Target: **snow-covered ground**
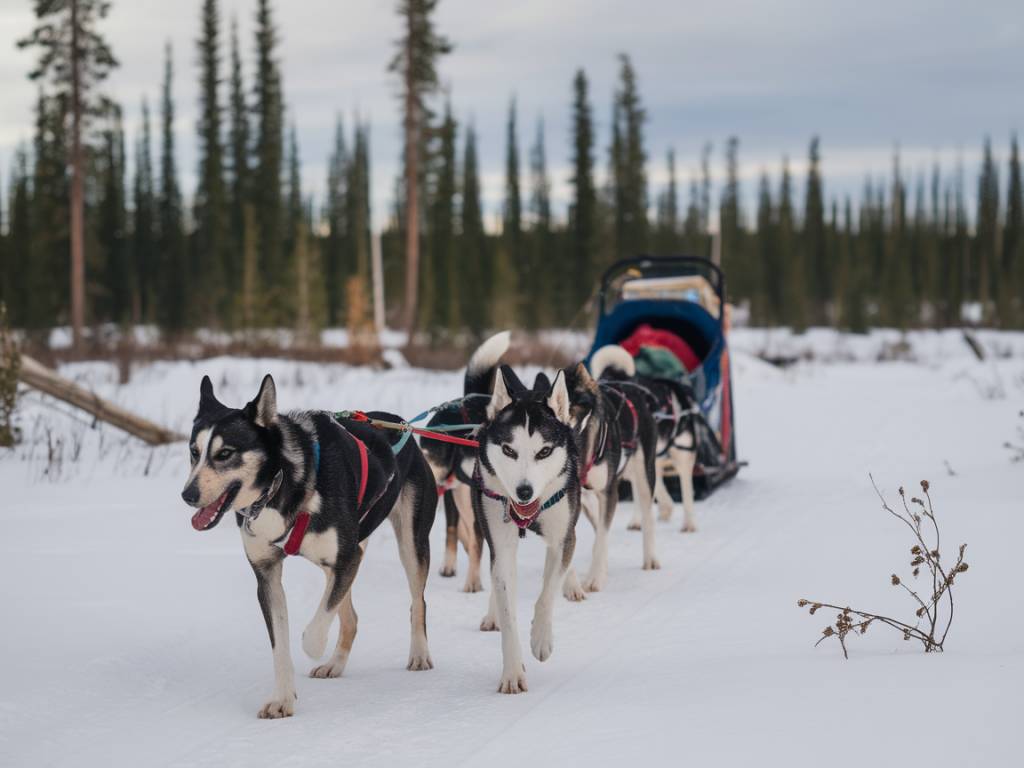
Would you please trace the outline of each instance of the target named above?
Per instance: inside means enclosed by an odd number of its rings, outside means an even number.
[[[298,714],[284,721],[258,721],[254,715],[272,689],[271,657],[253,579],[230,520],[206,535],[194,532],[179,494],[187,460],[184,445],[154,451],[65,415],[61,407],[29,394],[22,402],[26,446],[0,457],[0,616],[0,766],[672,765],[1020,765],[1018,726],[1024,700],[1024,629],[1019,552],[1024,534],[1024,465],[1012,463],[1003,443],[1014,438],[1024,400],[1024,359],[1018,355],[979,364],[954,341],[914,347],[916,362],[875,363],[868,353],[830,364],[801,362],[782,371],[752,357],[755,330],[733,337],[739,453],[751,464],[729,485],[698,506],[699,533],[679,534],[680,516],[658,528],[661,571],[642,572],[640,536],[624,529],[632,510],[620,508],[611,545],[611,575],[607,589],[579,604],[557,601],[554,656],[543,665],[526,656],[530,692],[513,698],[495,693],[500,669],[499,637],[477,631],[488,594],[462,594],[463,555],[457,579],[438,578],[444,525],[436,524],[427,620],[434,671],[407,673],[408,595],[389,526],[375,533],[353,594],[360,631],[344,678],[299,681]],[[112,365],[80,364],[62,369],[130,408],[184,430],[194,411],[201,373],[211,373],[223,401],[240,403],[254,395],[263,372],[275,373],[281,407],[381,407],[409,415],[458,393],[460,375],[403,368],[383,372],[285,361],[217,360],[144,366],[120,388]],[[928,655],[881,628],[851,640],[849,662],[834,643],[812,647],[830,614],[808,615],[795,606],[800,597],[910,612],[889,577],[909,571],[906,530],[880,510],[868,472],[893,501],[898,487],[930,479],[947,549],[966,540],[971,570],[957,582],[957,616],[944,655]],[[310,563],[295,560],[285,567],[295,662],[300,673],[314,665],[301,655],[300,633],[319,598],[323,576]],[[521,549],[519,622],[525,633],[539,585],[543,551],[531,537]],[[578,562],[588,563],[592,532],[581,522]]]

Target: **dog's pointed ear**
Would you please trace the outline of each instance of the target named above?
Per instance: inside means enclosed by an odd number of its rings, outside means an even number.
[[[247,416],[258,426],[266,428],[275,421],[277,416],[276,387],[271,375],[267,374],[262,381],[260,389],[255,399],[247,405],[245,411]]]
[[[200,389],[200,396],[198,413],[202,413],[216,407],[221,405],[215,396],[212,382],[208,375],[204,375],[201,382]]]
[[[505,379],[505,375],[503,370],[499,368],[495,373],[494,384],[487,410],[487,417],[490,422],[506,407],[513,401]]]
[[[566,386],[566,379],[563,371],[559,371],[551,388],[547,401],[548,405],[554,413],[557,419],[563,423],[568,425],[570,422],[570,400],[568,390]]]
[[[597,385],[590,372],[583,361],[580,361],[576,366],[576,372],[577,382],[581,389],[588,390],[593,390]]]

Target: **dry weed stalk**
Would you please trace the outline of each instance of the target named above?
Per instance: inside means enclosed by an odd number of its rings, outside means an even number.
[[[808,607],[811,615],[823,608],[834,609],[839,611],[833,624],[825,627],[816,645],[830,637],[838,640],[844,653],[844,658],[848,658],[846,639],[849,634],[865,634],[869,627],[876,622],[890,627],[901,633],[905,641],[914,640],[921,642],[926,652],[941,652],[953,619],[953,586],[956,576],[968,570],[968,565],[964,560],[966,544],[960,544],[956,561],[948,569],[942,565],[940,548],[941,537],[930,494],[928,481],[921,481],[924,500],[913,496],[908,500],[903,488],[898,489],[903,509],[892,509],[871,477],[872,483],[885,511],[904,523],[911,531],[916,543],[910,548],[912,575],[915,585],[924,568],[926,581],[930,578],[930,593],[920,588],[914,589],[896,574],[892,574],[890,581],[893,586],[900,587],[912,598],[915,605],[915,620],[911,624],[891,617],[829,603],[803,599],[797,601],[800,608]]]
[[[1024,425],[1018,425],[1017,430],[1018,439],[1022,442],[1018,443],[1020,444],[1009,441],[1004,442],[1004,447],[1011,451],[1011,461],[1015,463],[1020,462],[1024,462]],[[1024,420],[1024,411],[1020,411],[1019,416]]]

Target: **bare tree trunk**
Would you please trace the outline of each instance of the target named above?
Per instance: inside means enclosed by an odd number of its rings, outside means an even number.
[[[408,38],[406,56],[407,67],[406,76],[405,113],[406,217],[406,259],[404,323],[408,336],[407,343],[412,344],[416,328],[419,273],[419,218],[418,207],[419,119],[414,89],[412,65],[413,58],[412,43],[412,32],[410,28]]]
[[[19,371],[19,378],[27,385],[91,414],[97,419],[108,423],[141,439],[151,445],[160,445],[185,440],[185,436],[163,427],[124,410],[73,382],[63,378],[53,371],[32,358],[22,354]]]
[[[72,126],[70,220],[71,267],[71,318],[74,351],[81,353],[82,347],[82,338],[85,316],[84,212],[83,163],[81,139],[82,106],[81,59],[79,33],[78,0],[71,0],[71,94]]]

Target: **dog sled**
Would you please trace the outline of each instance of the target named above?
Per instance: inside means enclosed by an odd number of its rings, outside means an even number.
[[[725,280],[722,271],[708,260],[687,256],[656,257],[645,256],[618,261],[603,274],[600,290],[598,316],[593,345],[588,360],[600,348],[611,343],[623,346],[635,359],[638,374],[646,377],[672,379],[692,387],[699,408],[695,415],[697,441],[694,486],[696,498],[704,498],[737,473],[742,463],[737,461],[735,419],[728,343],[729,311],[725,301]],[[667,470],[666,485],[677,501],[680,497],[679,481]]]

